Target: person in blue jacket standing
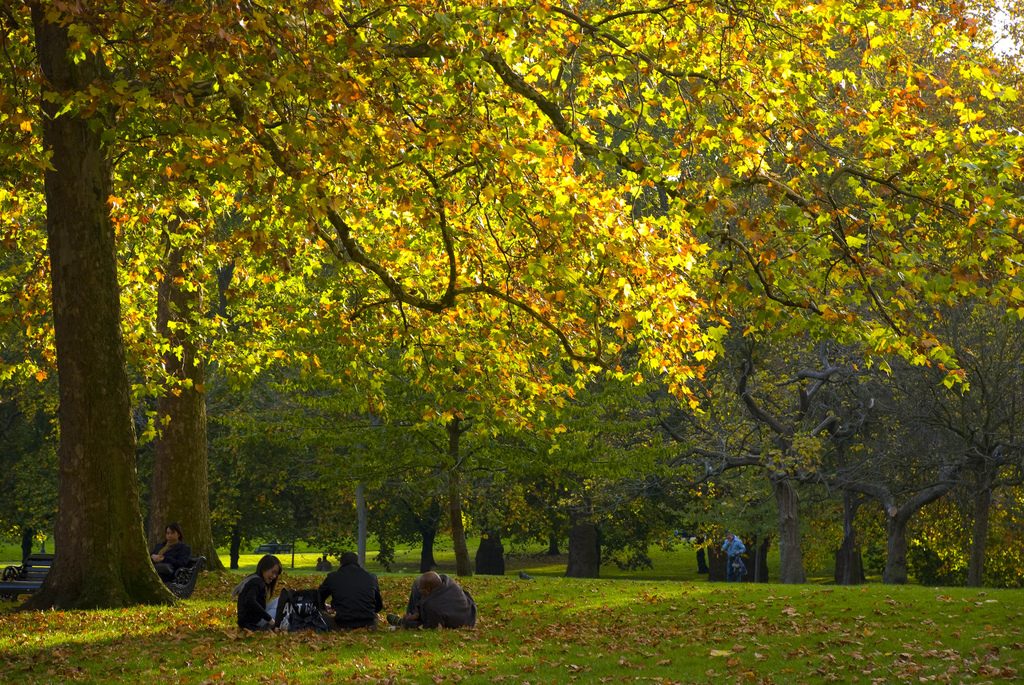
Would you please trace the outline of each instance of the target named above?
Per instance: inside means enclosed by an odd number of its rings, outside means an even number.
[[[740,539],[730,532],[726,536],[721,548],[727,555],[726,578],[728,582],[740,581],[744,579],[746,574],[746,568],[741,556],[746,552],[746,547]]]

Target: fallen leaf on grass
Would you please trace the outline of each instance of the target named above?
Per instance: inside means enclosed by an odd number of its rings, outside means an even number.
[[[732,651],[730,650],[712,649],[710,652],[710,656],[715,657],[723,657],[732,655]]]

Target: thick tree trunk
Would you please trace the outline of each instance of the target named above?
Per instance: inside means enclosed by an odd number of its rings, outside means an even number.
[[[461,476],[459,469],[459,442],[462,432],[459,419],[453,419],[447,426],[449,440],[448,455],[451,460],[452,466],[449,471],[448,492],[449,516],[456,563],[456,574],[460,576],[472,576],[472,567],[466,539],[462,513]]]
[[[967,585],[973,588],[980,588],[985,581],[985,549],[988,545],[988,529],[992,506],[992,491],[1001,461],[998,456],[1001,453],[993,453],[988,458],[974,464],[974,521],[971,526],[971,551],[967,566]]]
[[[41,3],[32,6],[37,53],[45,80],[44,90],[58,94],[57,102],[43,99],[43,143],[51,153],[51,168],[44,173],[60,404],[58,415],[60,428],[58,510],[55,528],[55,563],[42,588],[27,604],[32,607],[97,608],[172,601],[172,597],[152,567],[143,531],[135,459],[135,438],[130,409],[123,343],[120,331],[120,312],[113,225],[109,218],[110,168],[100,139],[105,126],[99,114],[60,113],[63,101],[88,88],[101,76],[103,55],[87,51],[73,59],[69,28],[47,18],[48,8]]]
[[[779,534],[780,565],[779,578],[781,583],[796,584],[807,582],[803,565],[799,515],[799,499],[792,482],[786,478],[772,478],[772,485],[777,505]]]
[[[712,546],[708,548],[708,580],[714,582],[725,582],[727,579],[727,555],[719,548]]]
[[[901,515],[891,512],[887,517],[887,555],[886,564],[883,574],[883,582],[887,584],[905,584],[908,579],[907,554],[908,544],[906,532],[909,516]]]
[[[34,529],[23,526],[21,530],[21,539],[22,561],[28,558],[27,557],[31,555],[32,551],[34,536]]]
[[[570,529],[569,538],[569,556],[566,576],[580,578],[598,578],[600,573],[601,557],[599,529],[592,521],[576,521]]]
[[[978,587],[983,586],[993,493],[1001,467],[1007,463],[1006,459],[1005,446],[999,445],[993,448],[986,449],[983,457],[973,462],[970,468],[974,476],[973,492],[974,499],[971,548],[969,553],[967,586]]]
[[[836,555],[834,575],[835,582],[840,585],[853,585],[863,583],[865,579],[861,554],[854,525],[856,514],[860,504],[855,493],[848,491],[844,491],[844,514],[843,519],[844,539]]]
[[[992,490],[990,482],[984,482],[974,494],[974,517],[972,527],[972,536],[968,568],[967,586],[978,587],[983,585],[990,514],[992,499]]]
[[[472,576],[472,569],[463,522],[461,488],[461,478],[457,469],[453,469],[449,473],[448,493],[449,509],[449,515],[456,565],[456,574],[460,576]]]
[[[480,575],[505,575],[504,549],[499,531],[488,531],[481,538],[475,559],[476,573]]]
[[[548,537],[548,544],[547,555],[552,556],[557,556],[560,554],[559,543],[559,539],[557,533],[551,532]]]
[[[767,558],[770,547],[770,536],[766,536],[758,543],[758,537],[751,537],[751,544],[748,548],[748,553],[752,558],[748,566],[750,573],[749,581],[769,583],[769,570],[767,562]]]
[[[161,432],[156,444],[150,503],[149,536],[151,544],[163,540],[165,526],[174,520],[180,524],[194,556],[206,556],[208,570],[223,570],[213,542],[209,502],[206,399],[204,391],[205,369],[190,334],[180,327],[172,328],[172,322],[183,322],[191,318],[189,314],[200,306],[195,292],[191,293],[179,285],[185,277],[182,266],[183,251],[180,247],[168,250],[165,275],[158,289],[157,332],[169,341],[172,350],[164,355],[164,367],[175,383],[158,399],[157,412]]]
[[[908,543],[907,536],[907,527],[913,515],[921,509],[945,494],[956,484],[959,467],[955,466],[943,471],[940,475],[938,482],[920,491],[901,507],[897,507],[891,495],[884,492],[875,493],[885,508],[887,524],[887,555],[886,566],[883,573],[883,582],[889,584],[906,584],[908,577],[907,554]]]
[[[421,536],[420,573],[435,570],[436,566],[433,550],[442,514],[438,498],[432,498],[427,513],[422,517],[416,516],[416,526]]]
[[[421,574],[436,568],[436,563],[433,552],[433,547],[436,537],[437,531],[436,527],[430,528],[424,526],[420,528],[421,537],[420,572]]]
[[[239,568],[239,562],[241,543],[241,532],[237,525],[233,527],[231,535],[229,553],[229,559],[230,567],[233,571]]]

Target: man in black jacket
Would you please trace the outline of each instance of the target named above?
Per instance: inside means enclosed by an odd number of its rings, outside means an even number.
[[[319,588],[319,598],[322,605],[330,598],[333,611],[335,624],[342,629],[350,629],[366,627],[375,627],[377,623],[377,613],[384,609],[377,577],[360,567],[355,553],[347,552],[341,556],[339,569],[328,574]]]

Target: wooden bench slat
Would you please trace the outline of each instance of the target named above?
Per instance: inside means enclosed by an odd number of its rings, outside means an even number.
[[[0,598],[15,599],[21,594],[30,594],[39,590],[42,586],[42,582],[10,581],[0,582]]]

